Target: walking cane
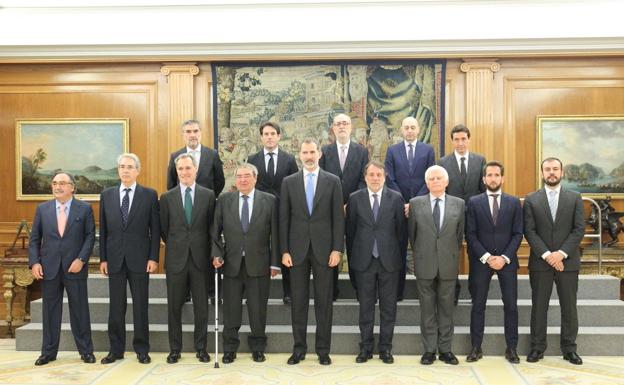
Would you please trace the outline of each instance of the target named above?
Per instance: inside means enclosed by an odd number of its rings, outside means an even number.
[[[219,291],[218,284],[218,268],[215,268],[214,282],[215,286],[215,359],[214,368],[219,368],[218,349],[218,333],[219,329],[218,318]]]

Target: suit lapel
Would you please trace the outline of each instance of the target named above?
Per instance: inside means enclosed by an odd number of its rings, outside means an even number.
[[[286,171],[287,163],[287,159],[283,152],[282,152],[278,150],[277,162],[276,167],[275,176],[273,180],[273,184],[275,184],[277,180],[278,180],[280,175],[285,175],[287,170]]]
[[[295,178],[299,180],[299,182],[295,183],[295,195],[296,197],[300,197],[300,203],[304,209],[306,213],[310,216],[307,205],[305,187],[306,182],[307,182],[305,179],[303,170],[301,170],[297,172],[297,177]]]
[[[326,160],[326,164],[327,164],[331,163],[332,165],[331,169],[333,169],[337,171],[340,178],[342,178],[343,172],[340,167],[338,142],[334,142],[330,147],[330,148],[327,154],[328,155],[328,159]],[[347,163],[345,159],[345,169]],[[330,169],[330,167],[327,168]]]
[[[314,197],[313,200],[313,208],[312,212],[314,213],[314,211],[320,199],[321,193],[322,195],[323,190],[321,187],[323,182],[324,184],[326,180],[326,179],[325,175],[321,169],[319,169],[319,176],[318,174],[317,180]],[[305,190],[304,192],[304,198],[305,196]],[[307,204],[306,202],[306,206],[307,208]]]
[[[181,192],[181,188],[179,184],[174,188],[176,189],[172,191],[173,195],[171,198],[173,199],[173,211],[180,213],[186,226],[189,227],[189,226],[186,222],[182,196]]]
[[[427,214],[422,216],[426,219],[426,223],[429,227],[433,229],[434,233],[437,232],[437,227],[434,222],[433,219],[433,214],[429,197],[431,197],[429,195],[425,195],[425,199],[421,200],[421,210],[425,212]]]
[[[483,197],[479,199],[479,205],[482,211],[483,211],[483,215],[487,217],[488,218],[488,222],[490,223],[492,227],[495,227],[492,216],[492,213],[490,209],[489,201],[489,197],[487,193],[483,195]],[[501,215],[505,205],[502,204],[502,196],[501,194],[500,201],[501,202],[498,216],[497,221],[501,221]]]
[[[144,201],[143,196],[144,189],[139,185],[137,183],[129,213],[128,219],[126,225],[127,228],[133,219],[136,215],[136,213],[139,209]],[[120,207],[119,194],[115,194],[117,202],[117,207]],[[119,215],[121,212],[119,209]]]
[[[56,205],[56,200],[54,199],[50,201],[49,200],[49,204],[43,207],[44,214],[43,217],[47,222],[48,217],[52,223],[50,227],[54,229],[54,231],[59,238],[60,238],[60,234],[58,231],[58,225]]]
[[[263,207],[262,197],[258,192],[258,190],[255,190],[253,202],[252,207],[249,224],[249,229],[256,222],[256,218],[261,214]]]
[[[399,152],[399,157],[404,165],[406,169],[407,167],[410,175],[411,175],[413,170],[408,168],[409,167],[409,163],[407,157],[405,141],[402,141],[398,144],[397,144]],[[414,148],[414,158],[416,155],[416,151]]]
[[[541,188],[543,189],[540,189],[537,195],[539,200],[539,202],[543,209],[551,225],[554,225],[551,212],[546,193],[545,188]]]
[[[449,198],[449,194],[445,194],[444,207],[443,222],[439,232],[440,234],[444,231],[447,226],[450,216],[450,212],[453,208],[454,207],[452,202]],[[433,219],[433,215],[432,213],[432,217]]]
[[[204,176],[203,175],[204,173],[208,168],[208,153],[207,148],[206,148],[202,145],[200,145],[200,161],[198,167],[197,179],[200,179],[200,175]]]
[[[70,210],[65,229],[64,234],[64,235],[68,234],[69,230],[74,222],[75,222],[79,215],[79,211],[80,209],[78,204],[76,204],[76,199],[77,198],[73,197],[72,202],[70,206]]]
[[[204,197],[204,196],[201,192],[198,184],[196,184],[195,190],[195,194],[193,204],[192,214],[191,221],[191,227],[195,222],[199,214],[200,205],[201,205],[205,204]]]

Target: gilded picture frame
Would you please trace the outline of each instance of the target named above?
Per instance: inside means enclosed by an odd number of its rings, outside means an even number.
[[[543,185],[541,174],[541,161],[548,157],[556,157],[562,161],[564,169],[563,186],[579,192],[584,196],[592,198],[604,198],[609,196],[615,199],[624,199],[624,141],[624,116],[604,115],[558,115],[554,116],[538,116],[536,120],[537,136],[537,153],[536,178],[538,189]]]
[[[16,200],[41,201],[53,198],[50,183],[51,177],[55,171],[61,169],[72,174],[76,180],[76,198],[94,201],[99,200],[99,194],[105,188],[119,183],[116,162],[118,155],[129,151],[129,119],[16,119]]]

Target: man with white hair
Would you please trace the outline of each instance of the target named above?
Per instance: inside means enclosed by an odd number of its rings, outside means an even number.
[[[413,198],[409,201],[408,233],[413,252],[414,266],[421,309],[420,327],[424,348],[421,364],[426,365],[433,364],[439,351],[439,359],[448,364],[457,365],[458,361],[452,351],[454,298],[455,282],[458,276],[459,256],[464,233],[464,200],[445,194],[445,190],[448,184],[448,174],[443,167],[435,165],[428,168],[425,173],[425,181],[430,194]]]

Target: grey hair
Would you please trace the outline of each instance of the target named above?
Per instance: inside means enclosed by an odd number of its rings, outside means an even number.
[[[140,159],[139,158],[136,154],[132,153],[124,153],[120,155],[119,155],[117,159],[117,166],[119,166],[121,162],[124,158],[127,158],[132,159],[137,170],[140,171],[141,167]]]
[[[446,181],[450,180],[449,179],[448,173],[446,169],[441,166],[437,165],[433,165],[426,170],[425,175],[425,182],[426,182],[431,174],[432,173],[436,171],[440,171],[443,175]]]
[[[257,177],[258,173],[258,170],[256,166],[250,163],[242,163],[236,167],[234,171],[234,175],[236,175],[239,170],[242,169],[247,169],[251,170],[254,177]]]
[[[179,161],[183,159],[187,158],[191,159],[192,163],[195,168],[197,168],[197,163],[196,158],[192,155],[188,153],[182,153],[175,158],[174,162],[177,168],[177,166]]]
[[[197,125],[201,132],[201,125],[199,121],[194,119],[190,119],[185,121],[184,121],[181,126],[181,130],[182,129],[186,126],[191,125]]]
[[[301,143],[302,145],[305,144],[315,144],[316,148],[320,151],[320,146],[318,141],[314,138],[310,137],[305,137]]]

